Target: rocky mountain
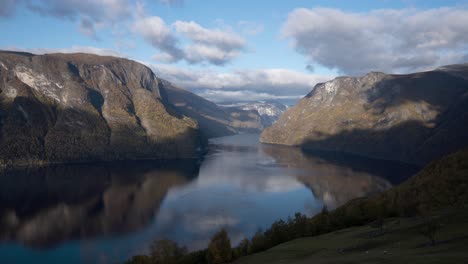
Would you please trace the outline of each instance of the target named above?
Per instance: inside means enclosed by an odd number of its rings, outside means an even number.
[[[166,81],[162,81],[165,90],[167,95],[168,101],[172,103],[179,112],[197,121],[201,131],[204,136],[209,138],[236,134],[239,133],[259,132],[263,130],[262,118],[255,110],[245,110],[237,108],[220,106],[188,91],[178,87]]]
[[[300,146],[304,148],[344,152],[348,152],[370,157],[401,161],[416,164],[424,164],[445,154],[451,153],[468,144],[468,64],[446,66],[432,71],[401,75],[395,75],[373,72],[361,77],[339,77],[325,83],[317,84],[311,92],[283,114],[277,122],[262,133],[261,141],[265,143]]]
[[[38,163],[133,159],[174,158],[193,157],[200,144],[199,131],[197,122],[177,112],[167,98],[162,80],[158,79],[148,67],[133,61],[125,59],[85,54],[58,54],[36,55],[24,53],[0,51],[0,165],[16,165]]]
[[[257,101],[259,102],[252,102],[243,104],[242,102],[232,107],[247,111],[256,111],[260,115],[261,119],[261,125],[265,128],[270,126],[277,121],[283,112],[287,110],[287,106],[278,102]]]

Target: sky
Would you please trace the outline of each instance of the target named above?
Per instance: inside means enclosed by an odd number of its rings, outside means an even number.
[[[360,76],[372,71],[382,71],[388,73],[406,73],[433,69],[443,65],[468,62],[468,1],[378,0],[347,1],[341,0],[318,1],[308,0],[269,1],[241,0],[233,1],[211,0],[0,0],[0,49],[25,51],[40,54],[58,52],[83,52],[124,57],[138,61],[152,68],[158,76],[215,102],[270,100],[294,102],[311,91],[315,85],[341,75]]]

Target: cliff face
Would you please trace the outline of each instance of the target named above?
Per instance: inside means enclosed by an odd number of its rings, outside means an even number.
[[[173,110],[159,87],[161,83],[149,68],[130,60],[86,54],[59,54],[37,55],[24,53],[0,52],[0,164],[21,164],[99,160],[163,158],[178,158],[193,157],[199,144],[197,123],[193,120],[183,116]]]
[[[169,102],[171,102],[179,112],[197,121],[203,135],[207,138],[225,136],[240,133],[259,133],[264,128],[262,124],[262,118],[258,112],[254,110],[244,110],[237,108],[226,107],[220,106],[203,98],[183,89],[177,87],[166,81],[162,81],[163,86]]]
[[[390,75],[374,72],[362,77],[340,77],[328,82],[316,85],[314,90],[283,114],[277,123],[263,132],[260,140],[265,143],[280,144],[301,146],[305,148],[347,152],[378,158],[403,161],[418,164],[423,164],[468,144],[468,64],[443,67],[433,71],[403,75]]]

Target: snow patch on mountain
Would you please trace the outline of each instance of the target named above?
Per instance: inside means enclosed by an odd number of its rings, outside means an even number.
[[[242,103],[233,103],[226,105],[222,105],[226,107],[231,107],[239,109],[246,111],[256,111],[260,115],[262,124],[265,127],[271,126],[275,122],[276,122],[283,112],[285,112],[289,107],[279,102],[257,101],[256,102]]]

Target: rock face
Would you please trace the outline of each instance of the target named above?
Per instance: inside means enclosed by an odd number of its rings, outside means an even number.
[[[207,138],[225,136],[240,133],[250,133],[254,132],[258,133],[263,130],[262,117],[254,110],[243,110],[238,108],[226,107],[220,106],[203,98],[185,90],[177,87],[166,81],[162,81],[163,85],[167,95],[168,100],[172,103],[179,112],[197,121],[199,125],[201,133]]]
[[[199,143],[197,122],[176,112],[166,98],[161,80],[156,77],[150,69],[141,64],[125,59],[85,54],[61,54],[35,55],[26,53],[0,52],[0,165],[9,165],[40,163],[127,159],[178,158],[193,157]]]
[[[403,75],[388,75],[383,73],[373,72],[361,77],[340,77],[328,82],[319,84],[295,106],[286,111],[276,123],[262,133],[261,141],[265,143],[293,145],[313,149],[347,152],[378,158],[401,161],[421,165],[439,157],[457,150],[461,147],[468,145],[468,63],[443,67],[432,71]]]

